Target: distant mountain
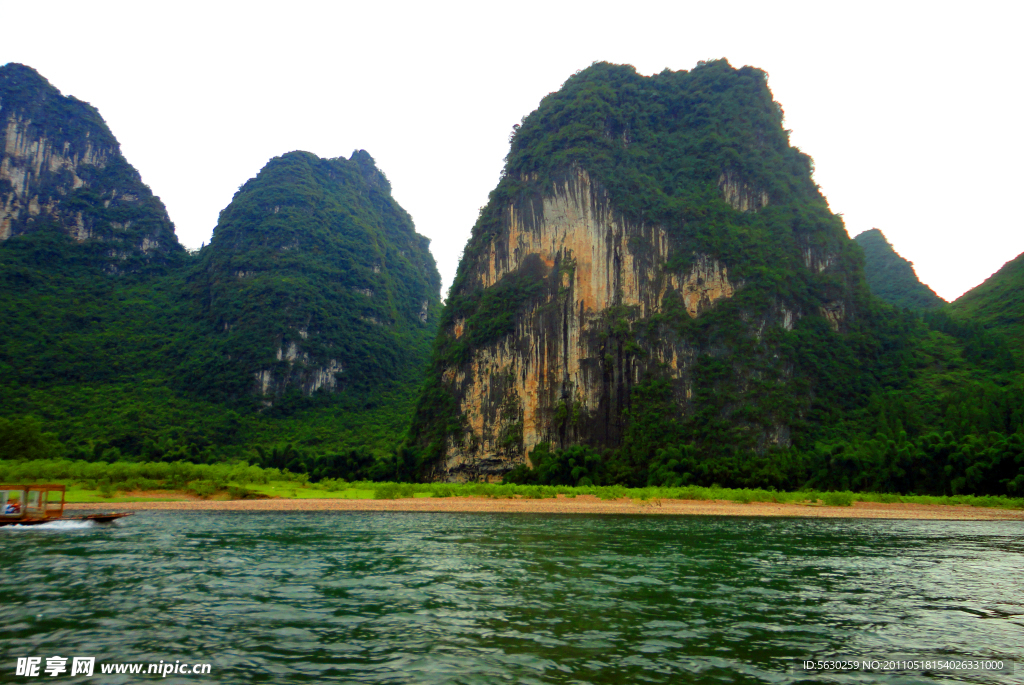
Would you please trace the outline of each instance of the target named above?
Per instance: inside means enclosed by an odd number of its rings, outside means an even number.
[[[389,182],[364,150],[347,159],[325,159],[296,151],[271,160],[257,176],[244,184],[221,216],[210,244],[196,256],[181,248],[164,207],[121,154],[116,140],[94,107],[61,94],[31,68],[10,63],[0,68],[0,291],[0,321],[4,335],[0,353],[0,419],[26,422],[53,433],[59,454],[88,459],[212,460],[253,457],[256,447],[291,455],[284,463],[337,474],[337,468],[314,461],[317,455],[345,452],[346,474],[382,468],[407,428],[440,311],[440,279],[426,238],[416,233],[409,215],[391,198]]]
[[[1024,356],[1024,253],[1007,263],[999,270],[980,285],[969,291],[952,303],[949,308],[950,314],[957,319],[973,321],[1001,333],[1020,358]]]
[[[440,308],[440,278],[426,238],[415,232],[410,216],[391,198],[390,185],[367,152],[359,150],[349,159],[321,159],[307,152],[292,152],[271,160],[256,177],[244,184],[221,215],[210,244],[202,251],[190,279],[192,292],[202,304],[202,316],[216,328],[225,361],[210,360],[209,365],[228,368],[268,402],[291,389],[307,395],[317,391],[338,391],[348,388],[364,389],[420,373],[427,360]],[[195,365],[197,380],[218,394],[233,384],[213,374],[206,362]]]
[[[885,302],[899,307],[914,310],[932,309],[943,306],[946,302],[929,287],[920,281],[913,267],[913,263],[905,259],[898,254],[879,229],[872,229],[861,233],[854,238],[864,251],[865,257],[865,275],[869,286],[873,294]]]
[[[74,256],[101,266],[108,273],[132,272],[153,262],[162,263],[183,252],[162,202],[144,185],[139,174],[122,155],[118,143],[95,108],[75,98],[65,96],[29,66],[11,63],[0,66],[0,217],[0,241],[33,234],[51,227],[80,245]]]

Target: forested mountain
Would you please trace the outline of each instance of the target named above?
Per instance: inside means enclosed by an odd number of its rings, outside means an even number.
[[[1019,361],[1024,362],[1024,253],[1007,263],[998,271],[977,287],[969,291],[952,303],[949,309],[952,316],[960,321],[977,323],[1004,336],[1016,354]]]
[[[270,161],[258,176],[245,183],[221,215],[210,244],[202,252],[190,278],[190,289],[202,309],[202,316],[222,338],[212,358],[191,360],[196,385],[214,397],[255,391],[269,402],[291,390],[307,395],[320,391],[365,391],[400,378],[418,383],[434,332],[439,309],[440,278],[425,238],[415,232],[411,219],[390,196],[390,185],[366,151],[356,151],[350,159],[323,160],[309,153],[293,152]]]
[[[952,306],[917,311],[878,300],[869,289],[862,250],[850,238],[813,183],[811,158],[792,147],[763,72],[718,61],[644,78],[631,67],[599,63],[573,76],[514,129],[503,175],[478,219],[443,310],[434,260],[367,152],[332,160],[297,151],[274,159],[240,188],[216,225],[211,243],[194,255],[181,249],[162,205],[128,163],[95,108],[61,94],[27,66],[0,67],[0,110],[5,128],[0,165],[0,302],[0,458],[57,457],[205,462],[238,459],[321,477],[459,480],[482,479],[551,484],[706,485],[872,490],[884,492],[1010,494],[1024,493],[1024,399],[1020,288],[1023,255]],[[896,265],[903,294],[916,290],[892,249],[883,258]]]
[[[332,464],[385,469],[407,426],[439,315],[439,277],[426,239],[415,233],[411,219],[391,197],[389,183],[364,150],[347,159],[324,159],[299,151],[271,160],[260,174],[243,185],[221,216],[210,245],[194,256],[181,249],[162,204],[141,181],[94,107],[61,94],[27,66],[0,67],[0,106],[6,126],[0,175],[0,288],[4,340],[0,352],[0,444],[35,444],[53,456],[208,461],[233,457],[254,459],[258,447],[273,466],[323,470]]]
[[[997,425],[1005,442],[1022,424],[1005,356],[994,348],[967,355],[973,337],[956,328],[944,333],[910,312],[893,309],[870,295],[861,254],[811,180],[812,160],[791,146],[762,71],[718,61],[699,64],[694,70],[641,77],[632,67],[600,63],[575,74],[514,129],[504,173],[472,232],[444,311],[430,373],[400,465],[409,474],[439,480],[512,479],[526,482],[664,484],[694,483],[794,487],[807,483],[888,490],[988,488],[1005,492],[1016,474],[1017,445],[961,444]],[[967,480],[968,451],[1001,450]]]
[[[918,310],[935,309],[947,303],[929,287],[920,281],[911,263],[898,254],[879,229],[872,229],[858,234],[854,239],[863,249],[865,257],[865,275],[872,293],[881,300],[897,307]]]
[[[164,207],[121,154],[118,143],[94,107],[72,97],[65,97],[32,68],[18,64],[0,65],[0,151],[0,240],[37,233],[62,234],[80,244],[76,253],[109,273],[133,272],[154,262],[165,263],[183,252]],[[48,239],[36,236],[37,242]]]

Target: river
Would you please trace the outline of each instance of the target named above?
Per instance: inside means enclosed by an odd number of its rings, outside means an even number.
[[[72,683],[502,683],[799,683],[1024,682],[1024,663],[1012,674],[1010,662],[1024,660],[1024,529],[1019,522],[925,521],[424,513],[143,512],[112,526],[65,524],[0,530],[0,681]],[[885,670],[886,660],[1003,660],[1003,671],[927,672],[922,668]],[[102,674],[101,667],[132,664],[209,665],[209,674]],[[66,671],[34,678],[15,675],[18,658],[39,657],[42,670],[55,655],[67,659]],[[857,661],[858,670],[809,674],[800,668],[804,660]],[[74,656],[94,659],[94,675],[70,675]]]

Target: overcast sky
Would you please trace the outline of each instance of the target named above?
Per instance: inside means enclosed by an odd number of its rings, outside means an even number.
[[[880,227],[901,254],[915,263],[920,278],[951,301],[1024,250],[1020,196],[1024,180],[1021,71],[1023,4],[1006,2],[943,3],[631,2],[386,3],[63,2],[1,0],[0,63],[19,62],[34,67],[56,87],[97,107],[146,183],[165,201],[181,242],[192,249],[209,240],[219,214],[239,186],[273,157],[298,148],[325,157],[349,156],[358,147],[370,152],[392,183],[394,196],[429,238],[447,289],[480,206],[498,180],[512,126],[575,71],[598,61],[633,64],[641,74],[692,68],[699,60],[726,57],[735,67],[750,64],[766,70],[795,145],[815,158],[816,178],[834,211],[843,215],[850,235]]]

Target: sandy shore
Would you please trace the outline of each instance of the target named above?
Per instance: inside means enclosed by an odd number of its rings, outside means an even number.
[[[547,499],[499,499],[468,497],[450,498],[419,498],[384,500],[360,499],[273,499],[249,500],[106,503],[68,503],[67,512],[179,510],[184,511],[377,511],[567,514],[717,515],[726,516],[960,520],[1024,520],[1024,511],[947,505],[893,504],[858,502],[848,507],[839,507],[784,503],[739,503],[727,501],[677,500],[659,500],[641,502],[625,499],[607,502],[590,495],[573,498],[562,497]]]

